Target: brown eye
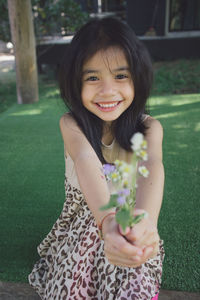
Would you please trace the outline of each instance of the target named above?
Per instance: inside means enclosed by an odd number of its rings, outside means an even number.
[[[86,78],[86,81],[94,81],[98,80],[98,77],[94,76],[89,76],[91,77]]]
[[[117,76],[116,74],[116,79],[123,79],[128,78],[128,75],[124,74],[118,74]]]

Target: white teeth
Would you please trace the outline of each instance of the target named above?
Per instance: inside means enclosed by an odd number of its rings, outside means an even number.
[[[118,103],[119,102],[116,102],[112,104],[102,104],[98,103],[99,106],[103,108],[108,108],[116,106]]]

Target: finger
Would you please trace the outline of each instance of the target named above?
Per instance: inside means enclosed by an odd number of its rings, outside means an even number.
[[[142,255],[141,260],[143,260],[143,263],[148,260],[148,259],[153,258],[156,256],[157,256],[159,249],[159,243],[154,243],[148,246],[144,247],[143,248],[143,257]]]
[[[115,248],[118,252],[119,253],[129,256],[134,256],[139,255],[139,256],[143,254],[142,250],[138,247],[129,243],[124,237],[119,234],[114,235],[116,234],[109,235],[111,234],[106,234],[104,238],[105,243],[104,246],[104,247],[108,247],[107,249],[111,248]]]
[[[141,247],[145,246],[149,246],[156,243],[159,243],[159,236],[157,232],[150,232],[146,231],[144,235],[141,239],[134,242],[134,245],[141,248]]]
[[[136,245],[140,247],[141,247],[146,244],[146,245],[150,245],[150,244],[158,241],[159,237],[157,227],[148,222],[148,220],[143,220],[143,223],[142,221],[136,225],[134,226],[133,230],[131,230],[130,234],[126,235],[127,240],[131,241]]]
[[[131,257],[130,258],[126,257],[122,257],[118,255],[115,255],[115,253],[107,251],[105,251],[105,254],[108,259],[113,261],[126,263],[127,264],[132,264],[137,263],[141,261],[141,257],[137,256]]]
[[[151,247],[147,247],[144,249],[143,256],[141,257],[137,256],[132,258],[132,262],[130,259],[119,259],[119,258],[112,255],[112,253],[109,253],[106,255],[110,263],[111,263],[114,265],[124,267],[131,267],[135,268],[140,266],[145,263],[148,259],[155,257],[155,256],[157,253],[157,247],[153,248],[155,247],[149,246]]]
[[[133,226],[128,234],[126,234],[126,238],[130,241],[134,242],[141,239],[144,235],[146,230],[146,220],[144,219],[142,220],[138,223]]]
[[[118,249],[113,246],[106,246],[108,245],[104,246],[104,251],[106,255],[113,258],[126,259],[133,261],[135,261],[135,257],[139,258],[140,256],[140,260],[141,259],[140,255],[143,256],[143,251],[140,251],[140,254],[139,256],[137,253],[134,255],[128,255],[124,253],[119,251]],[[137,259],[136,260],[137,262]]]
[[[121,235],[126,235],[130,233],[131,228],[129,227],[128,226],[125,230],[125,232],[119,224],[119,228],[118,228]]]
[[[119,224],[119,231],[122,235],[126,235],[127,237],[130,233],[131,235],[132,228],[128,227],[125,229],[125,232]],[[134,216],[140,215],[141,214],[146,213],[146,211],[142,209],[136,209],[134,212]],[[136,225],[138,224],[134,225],[134,228]],[[142,221],[141,219],[140,224]]]
[[[144,256],[143,254],[143,260],[146,261],[152,256],[154,249],[154,247],[150,246],[149,246],[145,248],[143,252]]]
[[[159,243],[157,243],[154,245],[154,249],[151,255],[150,254],[150,258],[153,258],[157,256],[159,251]]]
[[[150,246],[144,248],[143,256],[141,257],[137,256],[132,258],[132,262],[130,259],[119,259],[119,257],[116,257],[111,254],[113,253],[108,253],[108,256],[109,262],[115,265],[120,266],[133,267],[135,268],[142,265],[143,264],[149,259],[150,259],[156,256],[158,252],[159,248],[160,247],[154,246],[156,247]]]

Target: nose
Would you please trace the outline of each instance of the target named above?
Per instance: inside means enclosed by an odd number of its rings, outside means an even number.
[[[106,80],[102,81],[99,92],[99,95],[102,96],[107,97],[115,95],[116,92],[114,83],[110,80]]]

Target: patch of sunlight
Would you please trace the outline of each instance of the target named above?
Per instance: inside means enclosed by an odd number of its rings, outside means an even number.
[[[170,151],[172,152],[168,152],[169,155],[177,155],[177,152],[176,152]]]
[[[169,104],[169,97],[161,96],[162,97],[156,96],[158,97],[153,96],[155,97],[150,97],[148,101],[148,104],[151,105],[158,105],[165,104]]]
[[[186,144],[179,144],[178,147],[181,148],[187,148],[189,146]]]
[[[15,56],[13,55],[1,55],[0,58],[0,62],[9,61],[14,61],[15,60]]]
[[[59,90],[57,89],[55,89],[52,91],[47,92],[45,96],[51,98],[59,95]]]
[[[184,95],[184,98],[183,95],[180,95],[183,97],[179,99],[175,99],[177,100],[171,102],[171,106],[179,106],[183,105],[196,103],[200,102],[200,97],[198,96],[197,98],[197,95],[192,97],[190,96],[192,95]]]
[[[180,124],[176,124],[172,126],[173,128],[180,129],[184,129],[189,127],[189,124],[183,123],[185,124],[182,123]]]
[[[172,113],[162,114],[158,115],[154,115],[154,117],[159,119],[166,118],[174,117],[181,114],[179,113],[181,112],[174,112]]]
[[[200,102],[200,98],[199,94],[183,94],[179,95],[174,95],[158,96],[154,96],[150,97],[148,101],[150,105],[159,105],[166,104],[172,106],[178,106],[188,104],[196,103]]]
[[[2,72],[6,73],[10,71],[11,70],[13,69],[11,68],[7,68],[9,67],[1,69]]]
[[[200,122],[198,123],[197,123],[194,129],[194,131],[200,131]]]
[[[170,113],[157,115],[153,115],[154,117],[160,119],[164,118],[168,118],[178,116],[183,116],[183,115],[188,113],[188,110],[187,112],[183,111],[185,112],[177,111],[179,112],[174,112]],[[196,109],[190,109],[190,113],[194,112],[195,113],[196,113]]]
[[[42,113],[42,110],[40,109],[33,109],[31,110],[27,110],[16,112],[9,114],[9,116],[16,116],[31,115],[37,115]]]

